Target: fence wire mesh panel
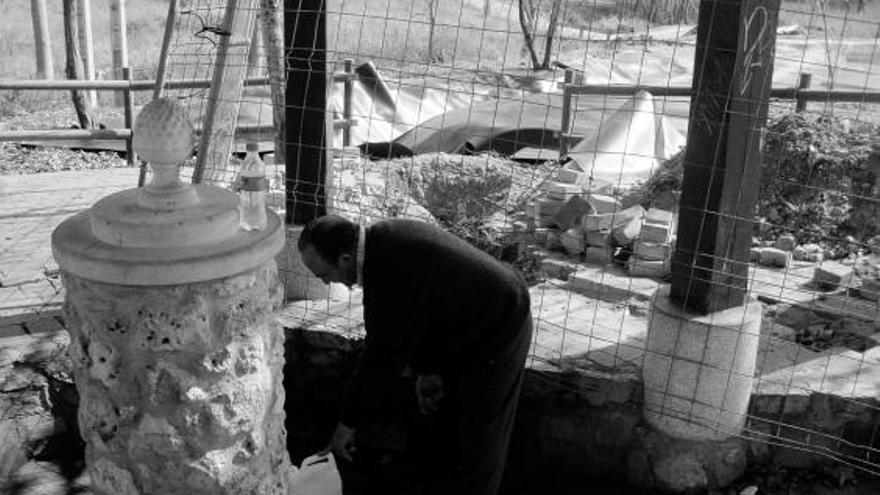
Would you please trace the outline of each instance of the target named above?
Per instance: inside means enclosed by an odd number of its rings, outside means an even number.
[[[169,2],[151,1],[152,25],[129,25],[129,47],[151,53],[132,64],[134,79],[155,81],[160,92],[138,94],[137,107],[158,93],[182,101],[200,134],[184,170],[186,179],[236,189],[246,143],[256,141],[270,180],[268,205],[288,221],[288,242],[277,261],[288,298],[281,319],[302,345],[330,361],[351,352],[365,333],[362,290],[324,284],[302,265],[295,243],[304,223],[326,212],[367,225],[389,217],[412,218],[438,225],[514,267],[528,280],[535,325],[523,395],[521,428],[541,430],[540,454],[552,457],[552,447],[646,484],[645,464],[625,454],[634,445],[653,453],[651,428],[673,439],[713,440],[730,465],[750,465],[727,483],[741,491],[755,485],[761,493],[819,493],[817,486],[871,490],[880,476],[880,219],[880,69],[880,3],[868,1],[522,0],[181,0],[171,22],[167,54],[158,49]],[[64,352],[63,290],[48,239],[60,221],[112,192],[136,186],[138,173],[111,152],[63,151],[38,143],[0,142],[0,233],[0,369],[38,360],[50,386],[65,377],[45,363]],[[63,93],[16,90],[0,94],[0,131],[65,127],[77,117]],[[13,25],[1,23],[0,54],[16,61],[3,78],[28,78],[33,70],[18,59]],[[96,122],[119,128],[123,113],[106,95],[96,109]],[[46,465],[0,474],[0,483],[42,482]],[[699,472],[718,485],[725,474],[702,454]],[[58,493],[86,480],[63,471]],[[26,9],[15,8],[9,19],[26,19]],[[307,433],[288,432],[308,446]],[[522,454],[511,453],[511,464],[524,463]],[[0,407],[0,423],[14,414]],[[536,404],[555,404],[551,415]]]

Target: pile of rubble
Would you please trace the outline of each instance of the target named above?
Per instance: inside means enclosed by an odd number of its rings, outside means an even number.
[[[757,238],[753,238],[753,246],[750,251],[750,261],[769,267],[787,268],[795,261],[816,264],[812,281],[815,288],[825,291],[846,289],[849,294],[880,303],[880,235],[873,237],[868,244],[869,252],[860,251],[848,257],[838,260],[831,259],[835,253],[830,249],[825,249],[817,243],[798,244],[796,238],[788,233],[780,236],[774,241],[761,241]]]
[[[616,197],[594,192],[583,185],[589,183],[581,172],[561,167],[551,180],[544,181],[540,187],[540,194],[525,206],[526,223],[534,229],[536,241],[551,250],[560,249],[585,261],[601,264],[619,263],[625,265],[632,276],[662,277],[669,274],[676,219],[674,212],[653,208],[646,210],[638,204],[625,208]]]

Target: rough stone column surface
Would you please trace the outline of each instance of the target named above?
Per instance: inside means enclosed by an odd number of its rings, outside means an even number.
[[[75,367],[75,379],[81,398],[79,422],[88,445],[86,454],[94,492],[108,495],[149,494],[286,494],[292,469],[285,446],[282,375],[283,359],[283,331],[273,315],[282,303],[282,290],[274,260],[247,272],[207,282],[168,286],[126,286],[95,282],[64,272],[67,297],[65,310],[71,339],[70,353]]]

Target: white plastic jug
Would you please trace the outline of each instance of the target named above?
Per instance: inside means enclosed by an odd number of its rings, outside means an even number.
[[[297,495],[342,495],[342,483],[333,454],[329,452],[325,454],[315,454],[304,459],[299,470],[292,476],[292,491]]]

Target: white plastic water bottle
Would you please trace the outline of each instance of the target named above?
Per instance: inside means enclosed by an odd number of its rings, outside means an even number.
[[[240,227],[245,230],[261,230],[267,227],[266,195],[268,188],[268,182],[265,176],[265,166],[258,153],[258,147],[256,142],[247,142],[246,147],[246,154],[241,171],[241,183],[239,207],[240,219]]]

